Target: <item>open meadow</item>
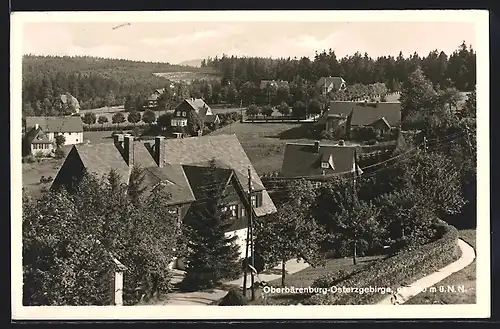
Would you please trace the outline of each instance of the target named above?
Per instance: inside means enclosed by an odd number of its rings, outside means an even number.
[[[313,139],[308,138],[309,130],[314,123],[244,123],[236,122],[213,132],[209,135],[232,134],[236,135],[256,170],[260,174],[262,174],[281,170],[283,160],[285,145],[288,143],[295,142],[314,143]],[[335,142],[325,140],[324,143],[333,143]]]

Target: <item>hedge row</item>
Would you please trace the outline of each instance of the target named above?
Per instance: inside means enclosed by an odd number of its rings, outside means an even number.
[[[151,125],[147,124],[143,123],[144,124],[134,124],[136,125],[130,124],[111,125],[107,126],[92,126],[84,125],[83,128],[84,131],[117,131],[130,130],[136,127],[146,127]]]
[[[393,291],[402,286],[434,272],[454,261],[457,257],[457,253],[458,233],[457,229],[441,221],[436,226],[438,239],[428,244],[419,247],[415,249],[406,250],[375,263],[366,270],[360,272],[347,279],[337,283],[335,286],[342,287],[357,287],[361,288],[376,287],[389,287]],[[386,297],[378,292],[372,293],[366,292],[362,294],[358,293],[340,293],[318,294],[311,297],[307,300],[307,304],[316,305],[365,305],[375,303]]]

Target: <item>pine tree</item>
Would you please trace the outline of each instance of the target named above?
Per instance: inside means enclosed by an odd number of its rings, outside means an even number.
[[[223,202],[226,196],[225,189],[228,180],[221,171],[216,168],[213,160],[209,167],[204,168],[200,190],[203,191],[203,197],[198,199],[191,208],[185,219],[186,226],[185,230],[188,237],[187,250],[188,248],[186,275],[180,286],[185,290],[204,289],[213,287],[223,279],[234,279],[240,275],[241,267],[238,247],[235,242],[236,237],[228,238],[225,234],[230,224],[230,215]]]

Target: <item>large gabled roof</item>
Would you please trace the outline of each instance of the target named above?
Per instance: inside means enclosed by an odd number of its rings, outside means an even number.
[[[33,128],[37,124],[44,132],[49,133],[59,132],[63,133],[68,132],[83,132],[83,123],[80,116],[27,116],[26,119],[26,130]]]
[[[284,154],[284,158],[281,171],[282,177],[306,177],[319,176],[324,175],[341,174],[345,174],[354,171],[354,162],[356,151],[356,147],[340,146],[336,145],[320,144],[319,151],[314,144],[291,143],[286,145]],[[327,168],[322,168],[321,163],[326,162],[331,165]]]
[[[216,136],[206,136],[177,139],[167,139],[163,141],[165,153],[162,159],[163,168],[151,169],[157,166],[153,153],[154,142],[134,141],[134,164],[147,169],[150,181],[154,181],[154,176],[165,178],[177,182],[176,186],[181,186],[180,175],[180,168],[185,165],[208,166],[213,159],[219,168],[232,170],[243,190],[248,193],[248,170],[250,169],[252,185],[255,191],[262,191],[262,206],[255,209],[256,216],[260,216],[277,211],[274,204],[265,190],[263,184],[249,159],[235,135],[220,135]],[[128,182],[131,170],[117,147],[112,143],[102,143],[100,144],[76,145],[74,146],[84,166],[91,172],[101,175],[107,175],[111,169],[115,169],[123,178],[125,182]],[[181,196],[186,196],[187,189],[175,192]]]
[[[344,117],[351,116],[351,126],[359,126],[370,125],[383,118],[390,126],[395,127],[400,126],[401,122],[401,107],[400,103],[378,102],[379,103],[349,102],[335,101],[330,103],[329,109],[327,113],[327,117],[343,116]]]

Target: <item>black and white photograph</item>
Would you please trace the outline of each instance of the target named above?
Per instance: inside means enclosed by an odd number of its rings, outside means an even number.
[[[489,157],[488,11],[347,11],[51,12],[14,13],[11,17],[11,77],[12,315],[14,319],[248,319],[477,318],[490,316]]]

